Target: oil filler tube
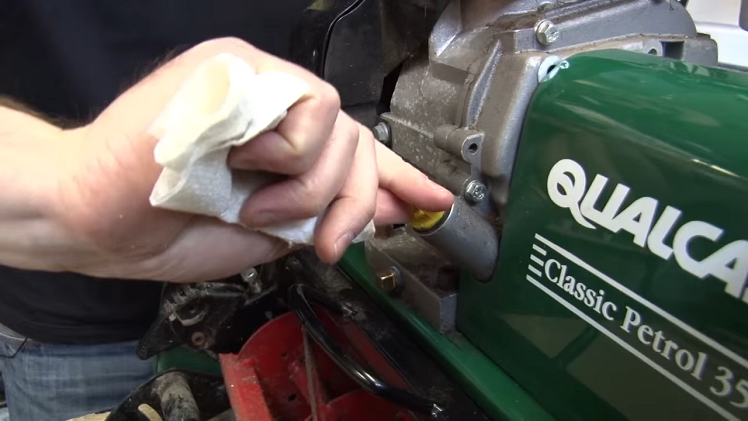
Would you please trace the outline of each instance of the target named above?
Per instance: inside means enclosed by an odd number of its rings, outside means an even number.
[[[416,234],[439,250],[454,263],[467,270],[477,279],[483,281],[489,280],[493,274],[498,254],[498,239],[496,231],[490,223],[474,211],[470,207],[463,199],[457,197],[449,211],[436,213],[420,211],[414,211],[411,223]]]

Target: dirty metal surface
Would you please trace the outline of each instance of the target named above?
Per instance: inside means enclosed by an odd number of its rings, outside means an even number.
[[[402,285],[396,296],[426,319],[439,331],[445,333],[453,331],[456,326],[458,271],[452,264],[432,247],[412,234],[404,230],[388,238],[376,238],[365,242],[367,261],[375,271],[382,270],[393,267],[398,271]]]
[[[493,204],[500,211],[508,200],[508,187],[525,112],[538,83],[538,69],[548,56],[566,58],[579,52],[612,48],[630,50],[705,65],[717,63],[716,45],[711,39],[697,34],[692,20],[682,5],[674,1],[631,0],[617,1],[602,0],[572,1],[548,0],[540,8],[535,0],[513,1],[451,1],[435,25],[428,44],[403,64],[388,112],[381,117],[391,125],[392,149],[456,194],[462,194],[469,181],[478,180],[489,186]],[[542,20],[552,21],[559,32],[558,39],[546,46],[538,40],[535,27]],[[465,135],[446,138],[439,135],[439,129],[445,126],[465,130]],[[462,147],[468,135],[483,139],[466,155]],[[494,212],[487,202],[475,206],[483,213]]]
[[[107,416],[106,421],[150,421],[149,417],[140,410],[141,405],[147,405],[151,408],[165,421],[191,421],[208,420],[230,409],[229,402],[223,380],[220,376],[176,370],[170,370],[159,374],[135,390]]]
[[[296,253],[288,259],[284,276],[303,282],[323,292],[333,299],[344,301],[356,311],[352,320],[360,334],[368,340],[387,363],[405,381],[404,386],[423,395],[444,403],[444,411],[435,419],[467,421],[489,419],[418,345],[381,310],[367,293],[358,284],[347,279],[337,267],[325,265],[317,259],[313,251],[305,250]]]

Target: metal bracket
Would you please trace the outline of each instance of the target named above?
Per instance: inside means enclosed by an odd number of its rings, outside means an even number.
[[[386,239],[377,238],[367,241],[365,247],[367,263],[376,271],[396,267],[400,273],[401,286],[397,297],[412,308],[429,322],[437,330],[442,333],[453,332],[456,328],[457,306],[457,284],[458,272],[448,260],[432,247],[407,232],[403,232]]]

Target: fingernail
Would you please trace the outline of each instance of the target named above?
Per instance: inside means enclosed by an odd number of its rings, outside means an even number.
[[[347,248],[353,240],[353,235],[350,233],[346,233],[339,238],[334,245],[334,252],[336,259],[340,259]]]

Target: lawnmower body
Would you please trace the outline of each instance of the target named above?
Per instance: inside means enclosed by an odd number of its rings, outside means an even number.
[[[296,36],[294,59],[337,87],[345,110],[373,130],[377,139],[455,194],[453,209],[410,225],[382,229],[374,240],[352,246],[338,266],[325,268],[310,252],[300,252],[281,262],[244,273],[238,283],[196,285],[168,294],[158,322],[141,344],[144,359],[183,341],[221,363],[226,387],[222,395],[240,419],[361,419],[375,407],[397,419],[590,419],[748,419],[748,231],[744,219],[748,211],[748,73],[719,68],[716,42],[697,32],[683,2],[651,0],[495,0],[319,0],[308,9]],[[273,327],[282,325],[300,335],[272,346]]]
[[[681,419],[745,419],[748,329],[746,285],[748,234],[743,220],[748,204],[746,177],[748,154],[745,138],[748,106],[748,75],[640,54],[611,50],[571,56],[555,76],[541,83],[534,95],[523,128],[503,224],[497,270],[489,281],[479,281],[464,273],[459,286],[456,332],[442,335],[394,298],[373,291],[372,277],[361,270],[365,257],[360,249],[352,251],[344,265],[353,277],[364,284],[438,355],[490,414],[513,419],[537,419],[529,398],[506,392],[511,380],[556,419],[652,419],[672,416]],[[508,377],[486,369],[481,353]]]

